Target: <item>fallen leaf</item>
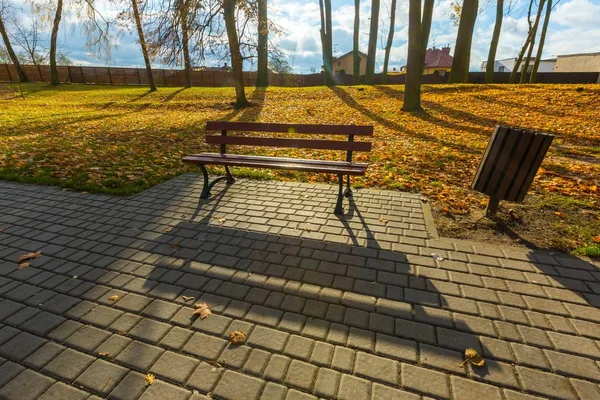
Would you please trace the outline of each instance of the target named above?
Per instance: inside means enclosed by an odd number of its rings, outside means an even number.
[[[109,356],[109,353],[107,352],[99,352],[98,355],[100,356],[105,356],[103,357],[108,356]]]
[[[215,361],[210,360],[208,360],[204,362],[206,362],[206,363],[214,366],[218,368],[222,368],[222,365],[219,363]]]
[[[36,252],[28,253],[19,257],[18,260],[20,262],[31,259],[35,258],[39,258],[42,254],[41,250]]]
[[[465,350],[465,355],[466,359],[458,366],[463,366],[466,362],[470,362],[474,365],[480,367],[484,365],[485,361],[481,355],[474,349],[470,348],[469,348]]]
[[[145,378],[145,380],[149,386],[150,385],[153,384],[155,380],[155,375],[148,373]]]
[[[183,300],[187,302],[188,301],[190,301],[194,299],[194,297],[192,296],[182,296]]]
[[[562,216],[562,213],[557,211],[555,212],[554,213],[554,214],[560,217]]]
[[[593,240],[594,243],[600,243],[600,235],[596,236]]]
[[[4,230],[4,228],[0,228],[0,232],[3,232]]]
[[[379,221],[385,224],[386,224],[390,221],[388,219],[380,218],[379,217]]]
[[[216,218],[222,225],[225,221],[226,220],[222,217],[216,217]]]
[[[238,331],[233,331],[229,333],[229,341],[234,344],[242,344],[246,341],[246,336],[244,332]]]
[[[431,253],[432,258],[435,260],[439,261],[443,261],[444,259],[444,257],[436,253]]]
[[[28,262],[23,262],[18,265],[18,269],[22,269],[30,266],[30,263]]]
[[[118,295],[113,295],[108,298],[111,301],[116,301],[120,298],[119,297]]]
[[[208,305],[205,303],[199,303],[194,306],[196,309],[193,314],[194,315],[199,315],[201,320],[206,318],[213,313],[210,310]]]

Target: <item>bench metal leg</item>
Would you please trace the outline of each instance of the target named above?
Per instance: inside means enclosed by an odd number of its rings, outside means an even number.
[[[221,181],[225,180],[229,184],[234,184],[235,180],[229,170],[228,166],[225,166],[226,172],[226,176],[219,177],[215,179],[209,183],[208,174],[205,166],[201,164],[198,164],[203,174],[204,183],[202,192],[200,198],[205,199],[209,198],[211,194],[210,191],[215,184]]]
[[[343,189],[344,183],[342,174],[338,175],[339,188],[337,202],[334,212],[334,214],[341,215],[343,215],[344,212],[343,207],[343,197],[344,199]]]
[[[347,197],[352,197],[353,193],[351,189],[350,182],[350,175],[347,175],[347,185],[345,190],[344,191],[344,196]]]

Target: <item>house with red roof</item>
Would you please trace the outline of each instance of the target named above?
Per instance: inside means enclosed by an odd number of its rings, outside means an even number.
[[[425,64],[423,72],[424,75],[435,74],[444,75],[452,69],[453,58],[450,54],[450,47],[443,47],[440,49],[434,46],[431,48],[426,50],[425,59]],[[401,71],[406,72],[406,66],[402,66]]]

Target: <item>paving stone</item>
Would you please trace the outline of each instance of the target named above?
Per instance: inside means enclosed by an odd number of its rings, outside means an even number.
[[[4,361],[0,366],[0,387],[4,386],[7,383],[22,372],[25,368],[18,364],[10,361]]]
[[[288,390],[287,387],[271,382],[267,382],[263,390],[261,395],[260,400],[283,400],[286,395]]]
[[[402,387],[419,392],[447,399],[450,398],[450,392],[446,375],[442,373],[433,371],[407,364],[402,364],[402,368],[401,377]]]
[[[405,319],[412,319],[412,308],[411,304],[385,299],[378,299],[376,308],[378,313],[384,314]]]
[[[109,395],[109,399],[122,400],[131,400],[139,398],[141,394],[145,391],[147,387],[147,383],[145,380],[145,375],[142,374],[135,371],[130,371],[118,384]]]
[[[333,356],[334,346],[330,344],[318,341],[317,341],[313,347],[312,354],[310,358],[310,362],[319,366],[323,366],[325,367],[329,366]]]
[[[150,368],[163,352],[163,350],[157,347],[137,341],[133,341],[117,356],[116,360],[125,365],[143,371],[149,370]]]
[[[554,374],[540,371],[524,367],[517,366],[516,369],[524,388],[527,392],[560,399],[578,399],[568,382],[567,378]]]
[[[283,315],[283,312],[278,310],[261,306],[253,305],[246,316],[246,320],[253,322],[270,326],[277,326],[278,323]]]
[[[337,391],[339,382],[341,375],[340,373],[332,370],[331,369],[321,368],[318,372],[317,378],[315,383],[314,394],[322,398],[335,398]]]
[[[65,340],[78,330],[82,328],[84,325],[78,322],[70,320],[66,320],[66,321],[52,331],[48,335],[47,333],[47,338],[58,342],[62,342]]]
[[[375,334],[369,331],[361,329],[354,328],[350,328],[348,337],[347,346],[353,348],[369,351],[373,350],[375,339]]]
[[[37,335],[42,336],[46,335],[49,332],[65,321],[65,318],[46,312],[41,312],[37,314],[36,313],[35,317],[29,320],[20,326],[21,329],[25,330]]]
[[[176,350],[180,350],[187,342],[192,335],[193,331],[186,329],[178,327],[173,327],[161,341],[160,343],[161,347],[165,347],[169,349]]]
[[[25,370],[0,389],[0,398],[6,399],[33,400],[37,400],[49,387],[53,385],[55,381],[52,379],[39,373],[29,370]]]
[[[122,350],[126,348],[132,341],[132,339],[116,334],[114,334],[94,350],[94,353],[99,355],[101,353],[108,353],[107,358],[112,359],[118,356]]]
[[[506,363],[502,363],[495,360],[486,360],[486,365],[482,368],[475,368],[468,364],[468,368],[472,377],[479,378],[489,382],[512,388],[520,389],[521,387],[516,377],[514,367],[511,365]]]
[[[345,347],[339,346],[335,346],[331,367],[344,372],[352,372],[354,364],[355,356],[355,351]]]
[[[119,317],[124,313],[104,306],[98,306],[82,317],[81,320],[87,323],[103,327],[107,327],[115,321]]]
[[[261,376],[263,371],[268,363],[271,354],[265,351],[257,349],[253,349],[250,354],[242,370],[246,373],[257,376]]]
[[[233,371],[226,371],[214,390],[214,396],[230,400],[244,400],[258,398],[263,386],[263,381],[259,380],[259,379],[243,375]]]
[[[562,374],[579,378],[587,379],[593,381],[600,382],[600,369],[591,359],[566,354],[548,350],[545,350],[544,352],[551,365],[553,370]]]
[[[438,342],[440,346],[456,350],[463,351],[467,348],[475,348],[478,352],[482,352],[482,350],[479,339],[477,336],[466,333],[458,332],[444,328],[437,328],[437,334]]]
[[[600,398],[600,386],[593,383],[576,379],[569,379],[576,392],[580,398],[585,400],[589,399],[591,400]]]
[[[165,321],[167,321],[175,315],[175,313],[181,308],[178,305],[161,300],[153,300],[141,313],[142,315]]]
[[[376,335],[375,352],[386,357],[415,362],[417,361],[417,344],[416,342],[378,333]]]
[[[182,384],[186,382],[188,378],[197,365],[198,361],[192,358],[184,356],[168,351],[163,353],[153,366],[150,371],[171,381],[177,382]]]
[[[357,352],[355,367],[354,371],[356,375],[373,380],[379,381],[393,385],[397,385],[399,376],[399,365],[397,362],[384,358],[361,352]]]
[[[191,375],[188,380],[187,385],[191,388],[199,391],[203,393],[207,393],[211,392],[214,388],[221,375],[223,370],[207,363],[202,361],[200,362],[195,370]]]
[[[66,348],[60,345],[53,342],[47,342],[36,351],[28,357],[22,361],[22,364],[28,367],[38,370],[42,368],[55,358],[59,354]]]
[[[419,344],[420,350],[420,364],[424,366],[428,366],[458,374],[465,375],[465,367],[460,365],[464,359],[463,353],[423,344]]]
[[[65,384],[61,382],[57,382],[50,387],[38,400],[87,400],[90,394],[86,392]]]
[[[326,338],[331,324],[329,322],[319,319],[311,318],[307,318],[306,322],[302,331],[302,335],[305,336],[320,340],[324,340]]]
[[[82,386],[93,392],[106,396],[121,380],[127,374],[128,370],[122,367],[103,360],[97,360],[76,379],[75,384]]]
[[[64,343],[70,347],[86,352],[91,352],[107,339],[110,335],[110,333],[90,326],[85,326],[74,333],[70,337],[66,339]]]
[[[493,386],[458,377],[452,376],[451,381],[454,396],[458,399],[471,400],[489,399],[490,400],[503,400],[499,389]]]
[[[223,335],[231,323],[233,319],[223,316],[214,314],[207,318],[203,319],[197,318],[192,325],[192,329],[203,332],[211,334],[218,336]]]
[[[67,381],[72,381],[84,371],[95,359],[83,353],[71,349],[67,349],[55,358],[43,368],[43,372]]]
[[[165,399],[174,400],[187,400],[192,392],[177,386],[158,380],[148,387],[139,399],[142,400],[161,400]]]
[[[12,360],[20,362],[31,354],[48,341],[25,332],[21,332],[3,344],[0,348],[0,355]]]
[[[153,343],[158,343],[166,334],[172,327],[168,324],[167,324],[152,320],[148,318],[144,318],[139,321],[135,327],[128,332],[128,335],[134,338],[139,339]]]
[[[600,351],[593,341],[589,339],[571,335],[567,335],[555,332],[548,332],[548,335],[556,347],[557,349],[576,354],[593,357],[599,360],[600,356]]]
[[[514,362],[514,356],[512,352],[508,342],[501,340],[481,336],[480,339],[484,354],[485,357],[495,358],[496,359],[510,362]]]
[[[263,375],[264,379],[271,380],[277,382],[282,382],[283,380],[291,360],[287,357],[275,354],[271,356]]]
[[[285,345],[290,335],[287,333],[260,326],[256,326],[256,328],[252,332],[249,338],[247,343],[250,345],[254,345],[275,352],[279,352],[283,351]]]
[[[297,358],[301,360],[308,360],[311,354],[315,341],[310,339],[304,338],[300,336],[295,335],[291,335],[284,350],[284,354],[285,354],[293,358]]]
[[[419,340],[417,341],[428,343],[435,344],[436,342],[435,330],[433,326],[412,321],[408,321],[403,319],[396,319],[395,334],[399,336],[410,339]]]
[[[0,328],[0,344],[2,344],[9,340],[21,332],[20,330],[12,327],[6,326],[4,326]]]
[[[372,389],[372,400],[417,400],[421,397],[402,390],[391,388],[374,382]]]
[[[521,365],[528,366],[548,370],[550,367],[542,350],[536,347],[529,346],[516,343],[511,343],[511,346],[514,353],[518,364]]]
[[[241,369],[249,355],[252,348],[248,346],[240,345],[236,345],[229,343],[223,351],[218,360],[219,363],[230,368],[238,370]]]
[[[338,400],[368,400],[370,397],[371,387],[371,383],[366,380],[343,374],[340,380],[340,385],[337,397]]]
[[[292,360],[290,364],[286,375],[285,380],[286,385],[287,385],[299,388],[305,391],[311,391],[318,368],[311,364],[296,360]]]

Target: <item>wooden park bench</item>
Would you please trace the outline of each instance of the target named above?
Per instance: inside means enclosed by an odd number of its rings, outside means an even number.
[[[350,180],[351,175],[364,175],[368,164],[352,162],[352,156],[355,151],[367,152],[371,151],[371,142],[354,142],[355,136],[373,137],[373,126],[334,125],[283,124],[236,122],[207,122],[206,131],[220,131],[220,135],[206,135],[206,143],[220,145],[220,153],[206,153],[191,155],[183,157],[182,162],[197,164],[203,172],[204,184],[201,199],[209,198],[211,188],[218,182],[224,180],[231,185],[235,181],[228,167],[232,166],[267,169],[277,169],[307,172],[336,174],[338,178],[339,188],[334,214],[343,214],[342,202],[344,196],[348,197],[352,195]],[[227,145],[265,146],[280,148],[288,148],[330,150],[341,150],[346,151],[346,161],[339,161],[287,158],[235,154],[227,154]],[[319,135],[328,135],[347,136],[347,140],[335,140],[287,138],[284,134]],[[226,176],[219,177],[209,182],[206,165],[221,165],[225,167]],[[279,133],[278,137],[227,135],[233,131],[240,132]],[[346,187],[344,191],[344,174],[347,178]]]

